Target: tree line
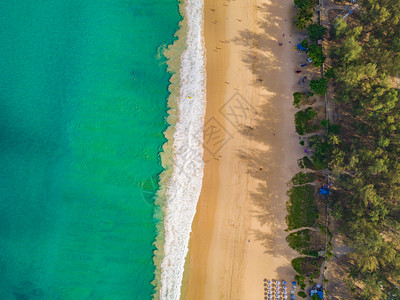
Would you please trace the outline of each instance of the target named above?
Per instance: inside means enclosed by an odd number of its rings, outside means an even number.
[[[329,198],[334,218],[339,221],[347,243],[352,250],[350,254],[352,261],[349,273],[353,287],[354,299],[399,299],[400,295],[400,114],[399,88],[395,83],[400,73],[400,0],[363,0],[358,2],[358,9],[347,19],[338,18],[329,30],[329,57],[332,68],[326,69],[324,77],[315,79],[310,82],[310,88],[317,96],[327,93],[328,80],[333,88],[333,98],[340,110],[340,127],[325,120],[321,120],[321,125],[325,130],[309,139],[309,146],[313,151],[311,158],[305,157],[299,162],[302,167],[315,170],[329,170],[332,174],[334,186],[333,196]],[[316,1],[294,0],[299,9],[294,24],[300,29],[307,29],[310,42],[304,43],[310,53],[316,57],[317,65],[324,63],[325,59],[322,52],[314,42],[323,35],[328,36],[324,28],[312,23],[313,17],[309,15]],[[310,107],[296,113],[296,128],[300,135],[317,129],[308,123],[315,115]],[[309,233],[305,232],[289,238],[290,243],[304,253],[308,251],[303,244],[310,239]],[[306,103],[309,95],[295,92],[294,104],[297,108]],[[299,261],[294,264],[299,269]]]

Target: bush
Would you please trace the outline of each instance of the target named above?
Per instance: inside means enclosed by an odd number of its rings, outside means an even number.
[[[305,48],[309,48],[308,47],[309,44],[307,39],[305,39],[301,42],[301,46]]]
[[[333,125],[329,125],[328,130],[330,132],[334,134],[339,134],[340,132],[340,128],[341,126],[337,124],[331,124]]]
[[[296,108],[300,108],[300,104],[304,101],[304,96],[306,96],[302,93],[300,92],[296,92],[292,94],[294,99],[293,104]]]
[[[308,47],[308,51],[309,56],[313,61],[313,65],[317,67],[322,66],[326,58],[323,54],[322,47],[318,46],[314,43]]]
[[[318,79],[314,79],[310,81],[310,88],[318,95],[325,95],[327,91],[327,84],[328,82],[326,78],[322,78]]]
[[[325,33],[326,29],[326,28],[318,24],[310,24],[307,28],[307,32],[311,40],[312,41],[316,41],[322,38]]]
[[[302,30],[306,28],[308,24],[312,23],[313,18],[314,14],[312,10],[307,7],[303,8],[300,8],[295,17],[294,25],[300,30]]]
[[[313,136],[310,140],[309,143],[310,147],[314,150],[314,152],[312,156],[312,160],[315,167],[319,170],[325,169],[327,168],[331,158],[333,150],[333,146],[329,141],[329,140],[324,137],[317,136]]]
[[[309,184],[305,184],[307,185],[292,187],[287,193],[289,197],[289,201],[286,203],[288,215],[286,217],[286,222],[289,230],[291,230],[303,227],[312,227],[318,217],[318,213],[317,209],[315,205],[314,196],[314,187]]]
[[[317,114],[315,110],[313,110],[310,106],[306,109],[301,111],[298,111],[295,115],[295,124],[296,130],[298,134],[303,135],[306,133],[312,132],[312,128],[309,123],[309,121],[313,119],[316,115]]]
[[[297,294],[299,297],[306,298],[307,296],[305,292],[303,291],[299,291]]]
[[[325,78],[329,79],[334,78],[335,78],[335,70],[332,68],[328,68],[325,72],[324,74]]]
[[[306,287],[305,281],[305,277],[301,275],[295,275],[295,279],[298,283],[300,287],[300,288],[304,290]]]
[[[298,164],[300,168],[305,169],[303,168],[312,169],[310,170],[315,169],[315,167],[311,160],[306,156],[304,156],[304,157],[298,160]]]
[[[312,182],[315,180],[315,174],[310,172],[306,173],[302,172],[298,172],[300,173],[295,174],[293,178],[291,179],[291,183],[294,185],[302,185],[307,183]]]

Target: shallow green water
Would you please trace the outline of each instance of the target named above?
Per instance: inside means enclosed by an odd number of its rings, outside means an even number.
[[[179,20],[177,0],[140,1],[136,0],[71,0],[67,1],[49,0],[30,1],[22,0],[0,1],[0,71],[0,299],[150,299],[154,267],[152,259],[155,233],[152,203],[143,199],[141,186],[156,188],[149,179],[162,170],[158,154],[164,141],[167,89],[169,76],[166,72],[165,64],[160,60],[161,45],[171,43]]]

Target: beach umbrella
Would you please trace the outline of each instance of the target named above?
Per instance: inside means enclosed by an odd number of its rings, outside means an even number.
[[[297,284],[294,280],[292,283],[293,286],[296,286]]]
[[[264,287],[264,291],[267,291],[269,289],[265,288]]]
[[[287,291],[286,290],[282,292],[284,293],[282,294],[287,295]]]
[[[266,280],[268,279],[264,278],[264,282],[268,281]]]
[[[287,288],[287,286],[283,286],[283,289],[286,290]]]
[[[286,281],[282,281],[283,286],[284,285],[287,285],[287,282]]]
[[[266,283],[271,284],[271,281],[269,280],[266,281],[268,282]]]
[[[295,294],[295,290],[294,292],[292,289],[291,294]]]
[[[267,286],[267,283],[264,283],[264,286]]]
[[[280,281],[276,281],[276,284],[279,285],[280,285]]]

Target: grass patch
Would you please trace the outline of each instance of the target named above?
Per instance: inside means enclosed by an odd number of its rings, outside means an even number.
[[[306,185],[293,187],[287,192],[289,199],[287,203],[287,208],[288,214],[286,217],[286,222],[288,226],[288,230],[291,230],[303,227],[312,227],[318,217],[318,212],[315,205],[314,196],[314,186],[307,184]]]

